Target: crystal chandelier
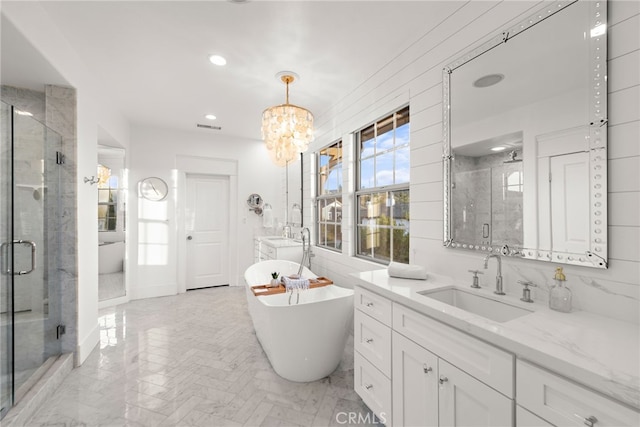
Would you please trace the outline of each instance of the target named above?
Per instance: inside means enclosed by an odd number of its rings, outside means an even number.
[[[305,109],[289,103],[289,84],[295,80],[293,73],[286,72],[280,75],[282,82],[286,84],[286,97],[285,104],[270,107],[263,112],[262,123],[262,137],[273,162],[279,166],[284,166],[295,159],[301,153],[308,149],[309,143],[313,141],[313,116],[311,112]]]

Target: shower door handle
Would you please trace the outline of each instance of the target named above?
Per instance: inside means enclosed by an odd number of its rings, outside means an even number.
[[[14,240],[13,243],[16,244],[27,245],[31,247],[31,268],[28,270],[24,270],[13,273],[16,275],[25,275],[30,273],[35,270],[36,262],[36,243],[32,241],[28,240]]]
[[[11,270],[8,265],[7,258],[5,254],[5,248],[8,248],[11,243],[9,242],[3,242],[0,246],[1,267],[0,267],[2,274],[8,275],[11,274]]]

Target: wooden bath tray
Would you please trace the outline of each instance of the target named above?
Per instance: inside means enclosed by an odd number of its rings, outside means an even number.
[[[286,292],[285,286],[281,284],[276,287],[270,287],[267,285],[260,285],[252,286],[251,288],[255,296],[261,296],[278,294]],[[325,277],[318,277],[315,279],[310,279],[309,289],[330,285],[333,284],[333,281]]]

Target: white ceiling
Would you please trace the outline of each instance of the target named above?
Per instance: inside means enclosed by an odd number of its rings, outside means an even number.
[[[94,76],[105,88],[131,123],[187,130],[193,130],[198,122],[222,127],[221,134],[260,139],[260,116],[266,107],[284,102],[285,86],[274,76],[281,70],[292,70],[301,76],[290,88],[290,102],[310,109],[317,117],[355,89],[396,56],[431,30],[464,3],[455,1],[271,1],[255,0],[242,4],[220,1],[43,1],[42,5]],[[30,85],[58,82],[61,78],[51,67],[42,67],[42,58],[23,52],[30,47],[11,26],[2,25],[2,84]],[[216,67],[208,62],[208,56],[215,53],[223,55],[229,61],[225,67]],[[219,118],[210,122],[203,117],[209,112]]]

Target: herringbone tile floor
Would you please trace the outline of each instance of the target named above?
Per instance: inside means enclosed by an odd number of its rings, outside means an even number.
[[[62,426],[91,425],[130,426],[330,426],[372,421],[374,417],[353,390],[353,340],[351,334],[340,367],[328,377],[312,383],[295,383],[280,378],[272,369],[255,335],[247,309],[244,287],[224,287],[192,291],[176,296],[139,300],[101,311],[99,320],[101,337],[100,348],[96,348],[81,367],[73,370],[52,399],[36,413],[29,425]]]

